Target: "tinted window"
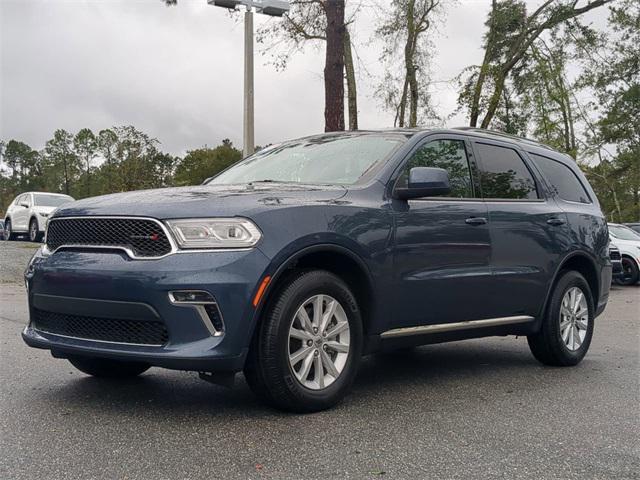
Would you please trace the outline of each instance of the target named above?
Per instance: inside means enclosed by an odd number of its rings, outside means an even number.
[[[484,198],[513,199],[534,199],[538,198],[535,181],[532,175],[517,152],[513,149],[483,144],[477,144],[482,162],[481,182]]]
[[[536,164],[540,169],[547,179],[556,195],[565,200],[584,203],[590,203],[590,198],[584,187],[575,174],[570,168],[563,164],[554,160],[534,154],[530,154]]]
[[[445,169],[449,175],[451,190],[449,197],[464,198],[473,198],[473,191],[470,170],[464,142],[459,140],[436,140],[428,143],[423,146],[417,151],[413,155],[409,160],[398,182],[399,187],[407,187],[408,181],[409,169],[416,167],[433,167]]]

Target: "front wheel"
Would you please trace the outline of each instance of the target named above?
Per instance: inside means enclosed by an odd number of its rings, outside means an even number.
[[[319,411],[333,406],[345,395],[355,378],[362,351],[362,323],[359,309],[355,298],[346,284],[331,272],[316,270],[301,272],[285,283],[268,306],[255,335],[245,369],[245,376],[251,388],[257,396],[267,403],[282,410],[298,412],[310,412]]]
[[[619,277],[615,280],[617,284],[625,286],[634,285],[639,281],[640,277],[640,272],[637,264],[629,257],[623,256],[622,259],[622,268],[623,270]]]
[[[10,220],[6,220],[4,226],[4,239],[7,241],[15,240],[16,237],[12,230],[12,225]]]
[[[90,357],[73,357],[68,359],[72,365],[82,372],[96,377],[109,378],[129,378],[137,376],[148,370],[150,366],[144,363],[124,361]]]
[[[583,276],[575,271],[566,271],[557,281],[541,326],[540,331],[527,337],[529,346],[535,358],[545,365],[558,366],[570,366],[577,365],[584,357],[589,349],[594,329],[594,304],[591,289]]]
[[[29,238],[31,242],[38,242],[41,240],[42,236],[40,232],[39,233],[38,222],[34,217],[30,222],[29,229]]]

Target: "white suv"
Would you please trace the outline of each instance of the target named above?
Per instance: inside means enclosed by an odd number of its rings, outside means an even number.
[[[622,285],[633,285],[640,281],[640,234],[630,228],[623,225],[609,223],[608,226],[610,239],[610,243],[616,246],[620,251],[623,271],[621,275],[617,277],[616,282]]]
[[[28,233],[29,239],[34,242],[40,241],[44,233],[46,225],[47,217],[58,207],[75,199],[67,195],[50,193],[32,192],[28,192],[17,196],[10,204],[5,215],[4,229],[5,233],[4,238],[7,240],[14,240],[17,234],[24,233]]]

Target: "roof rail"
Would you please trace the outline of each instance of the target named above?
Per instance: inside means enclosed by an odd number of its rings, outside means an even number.
[[[506,138],[531,145],[549,150],[558,153],[563,153],[556,149],[542,143],[536,140],[531,139],[510,134],[498,131],[490,130],[481,128],[464,126],[462,127],[457,127],[454,129],[459,130],[468,131],[481,134],[490,136]]]

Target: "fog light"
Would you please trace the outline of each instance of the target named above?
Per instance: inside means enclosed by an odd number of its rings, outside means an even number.
[[[178,306],[194,308],[198,313],[206,327],[213,336],[220,336],[224,334],[224,325],[221,313],[215,299],[209,292],[196,290],[181,290],[179,291],[170,291],[168,295],[170,301],[173,305]]]

